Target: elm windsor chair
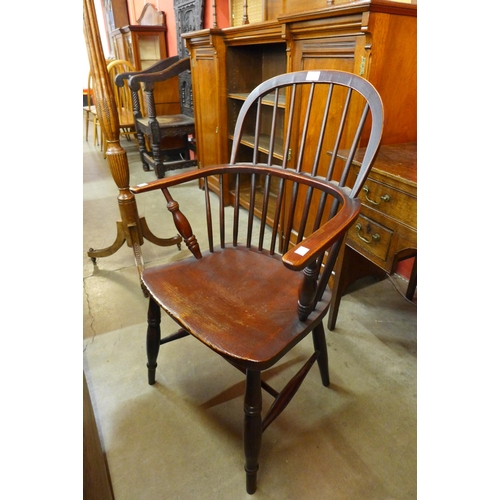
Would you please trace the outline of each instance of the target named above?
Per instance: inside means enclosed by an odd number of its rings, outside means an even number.
[[[197,166],[197,161],[190,158],[190,151],[196,152],[194,144],[190,139],[195,135],[195,126],[192,112],[187,104],[190,100],[190,93],[185,91],[183,86],[180,91],[180,112],[158,115],[155,102],[154,88],[156,83],[166,81],[173,78],[179,79],[180,75],[190,70],[190,61],[189,57],[172,56],[153,65],[145,70],[134,72],[126,72],[116,77],[115,82],[118,87],[124,86],[126,79],[132,92],[134,111],[135,123],[141,159],[145,171],[153,169],[157,178],[163,178],[166,171]],[[149,116],[143,116],[140,107],[141,83],[143,92],[145,113]],[[146,144],[146,136],[149,142],[150,148]],[[165,145],[165,140],[171,142]]]
[[[378,93],[369,82],[355,75],[338,71],[304,71],[277,76],[255,87],[243,104],[237,119],[229,164],[211,166],[133,187],[132,191],[137,194],[154,190],[162,190],[177,228],[193,255],[181,261],[144,269],[141,282],[149,294],[147,349],[149,383],[154,385],[160,345],[191,334],[246,375],[243,435],[247,493],[256,492],[259,453],[263,432],[292,399],[311,367],[317,362],[323,386],[329,386],[328,356],[323,321],[330,305],[332,270],[349,228],[356,220],[360,207],[358,196],[378,151],[383,127],[383,107]],[[208,248],[202,251],[190,224],[169,189],[197,179],[207,186],[209,176],[217,176],[223,193],[225,183],[234,183],[233,207],[224,207],[223,196],[204,190]],[[271,367],[311,332],[315,353],[279,393],[262,380],[261,372]],[[351,188],[347,187],[348,174],[358,143],[366,147],[359,173]],[[162,308],[180,327],[179,331],[161,339],[160,324]],[[261,387],[275,398],[263,419]],[[249,180],[251,197],[246,209],[242,209],[245,180]],[[250,156],[246,150],[250,132],[254,135]],[[338,154],[341,148],[349,153],[342,160]],[[295,143],[298,150],[287,153]]]

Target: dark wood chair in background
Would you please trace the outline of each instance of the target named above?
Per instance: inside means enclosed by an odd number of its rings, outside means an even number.
[[[155,83],[175,79],[173,88],[178,89],[179,75],[190,70],[190,59],[174,56],[163,60],[142,71],[122,73],[116,77],[115,82],[118,87],[123,87],[127,81],[133,97],[135,125],[141,158],[144,170],[154,170],[157,178],[163,178],[166,171],[197,166],[197,160],[191,158],[191,152],[196,153],[192,142],[195,132],[195,126],[194,119],[189,111],[185,114],[187,97],[180,88],[180,112],[158,115],[156,111],[154,89]],[[144,98],[144,109],[148,116],[143,116],[141,110],[141,91]]]
[[[356,220],[360,209],[358,196],[377,153],[383,128],[383,107],[378,93],[368,81],[349,73],[332,71],[304,71],[277,76],[259,85],[243,103],[236,122],[230,163],[182,173],[132,188],[135,194],[156,190],[162,191],[177,228],[193,255],[184,260],[143,270],[142,282],[149,295],[147,346],[149,383],[154,385],[160,345],[191,334],[246,375],[244,399],[244,449],[247,493],[256,491],[258,463],[262,434],[290,402],[311,367],[317,362],[323,385],[329,386],[328,356],[323,321],[330,306],[332,270],[344,243],[346,233]],[[198,191],[205,199],[207,248],[201,248],[190,224],[169,189],[195,179],[208,186],[208,176],[217,176],[223,193],[226,183],[230,184],[234,208],[224,208],[224,197],[207,189]],[[306,363],[281,391],[271,388],[260,375],[311,333],[313,339],[314,351]],[[347,187],[352,159],[359,144],[366,147],[357,179]],[[161,309],[178,323],[179,330],[163,339],[160,333]],[[275,398],[263,419],[262,388]],[[347,158],[341,159],[337,152],[348,150]]]

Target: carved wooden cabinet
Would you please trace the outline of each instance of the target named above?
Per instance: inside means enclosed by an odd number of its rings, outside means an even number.
[[[281,73],[302,70],[334,69],[348,71],[363,76],[373,83],[380,93],[385,106],[385,124],[382,144],[394,144],[416,141],[416,5],[380,0],[364,0],[350,2],[309,11],[283,14],[270,21],[222,29],[207,29],[183,35],[190,53],[192,63],[193,89],[198,145],[199,167],[228,161],[232,134],[236,115],[246,94],[265,79]],[[229,185],[224,195],[229,205],[231,199]],[[218,192],[218,183],[214,180],[209,187]]]
[[[199,30],[203,27],[204,4],[204,0],[174,0],[174,9],[176,24],[177,50],[179,57],[184,58],[190,56],[182,38],[183,33]],[[192,85],[191,72],[187,71],[179,75],[179,85],[181,94],[182,112],[194,118],[194,110],[192,92]]]

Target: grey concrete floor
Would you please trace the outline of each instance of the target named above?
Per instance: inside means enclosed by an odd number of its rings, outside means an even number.
[[[116,221],[120,218],[117,201],[118,192],[106,163],[90,132],[89,142],[84,141],[83,182],[83,363],[116,500],[187,499],[246,499],[242,431],[244,379],[240,373],[190,337],[161,347],[156,385],[147,384],[145,344],[147,302],[142,293],[131,249],[125,245],[113,255],[98,260],[95,266],[87,256],[88,248],[102,249],[112,244],[116,236]],[[352,288],[343,298],[335,331],[326,333],[330,360],[331,387],[323,388],[317,369],[311,371],[291,404],[264,434],[257,491],[252,498],[280,500],[307,499],[330,499],[405,500],[417,498],[417,304],[407,302],[397,290],[405,291],[406,281],[396,276],[379,282],[368,279]],[[170,237],[176,233],[161,193],[147,193],[136,198],[139,210],[156,236]],[[263,377],[279,389],[308,356],[312,346],[305,340]],[[128,153],[132,185],[155,179],[153,172],[143,172],[135,142],[121,141]],[[146,241],[142,248],[145,266],[184,256],[174,247],[161,248]],[[193,201],[198,187],[194,185],[174,191],[176,199],[196,224],[197,207]],[[164,316],[162,327],[166,333],[171,322]],[[264,395],[264,407],[270,406],[270,398]]]

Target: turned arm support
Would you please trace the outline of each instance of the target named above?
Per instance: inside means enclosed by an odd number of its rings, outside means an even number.
[[[188,248],[194,256],[198,259],[202,258],[201,252],[196,238],[192,231],[191,225],[186,217],[180,210],[179,203],[172,198],[168,189],[165,186],[162,191],[167,201],[167,208],[172,214],[176,228],[184,240]]]
[[[339,244],[347,231],[357,218],[361,205],[358,199],[346,198],[343,205],[333,218],[285,254],[282,260],[286,267],[295,271],[303,270],[303,280],[298,293],[298,305],[297,310],[299,319],[304,322],[314,309],[319,296],[323,293],[326,283],[318,284],[318,278],[321,267],[321,260],[326,251],[330,252],[335,243]],[[329,275],[335,260],[328,259],[328,263],[323,272],[325,276]]]

